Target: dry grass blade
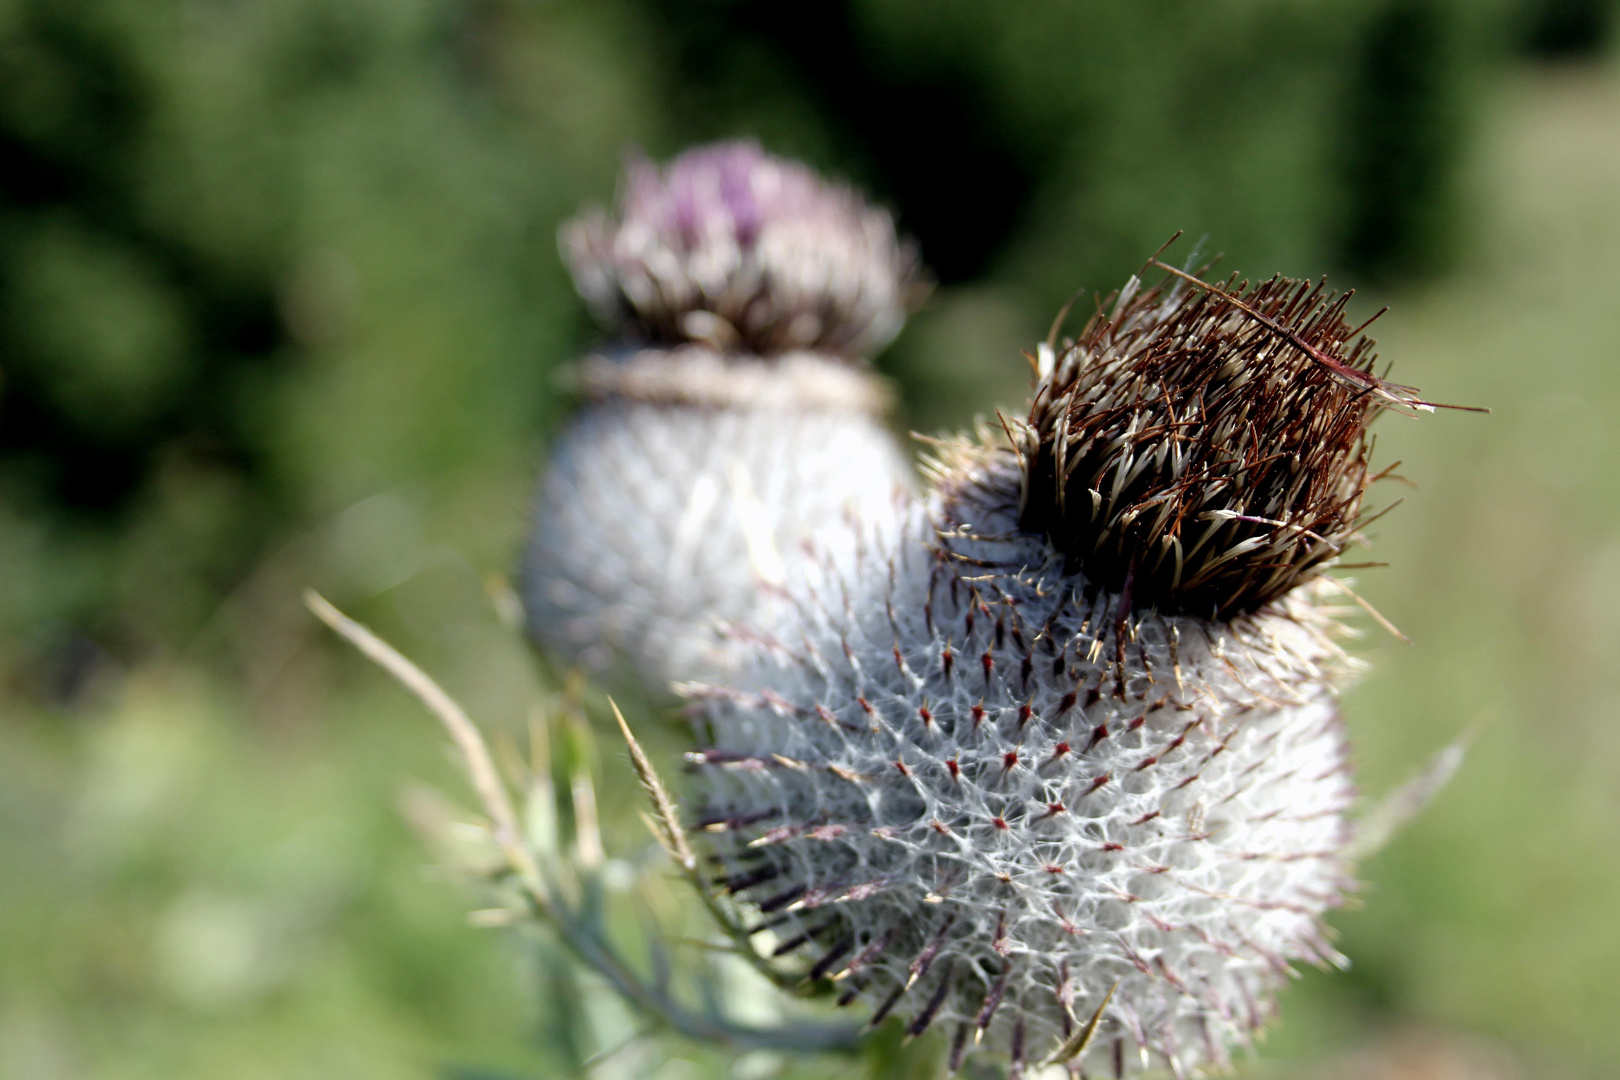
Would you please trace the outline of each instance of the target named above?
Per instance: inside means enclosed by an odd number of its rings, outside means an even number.
[[[689,873],[698,865],[679,820],[675,805],[649,759],[636,739],[616,703],[610,697],[609,702],[627,744],[634,768],[655,809],[656,821],[660,827],[656,833],[672,856]]]
[[[1094,1037],[1106,1008],[1118,988],[1119,980],[1116,979],[1086,1025],[1078,1030],[1043,1063],[1048,1066],[1064,1063],[1084,1053]]]
[[[1429,410],[1442,409],[1489,414],[1489,407],[1463,406],[1427,401],[1417,397],[1413,388],[1390,383],[1368,372],[1360,372],[1343,364],[1303,339],[1298,334],[1253,308],[1231,293],[1184,271],[1164,263],[1155,256],[1149,264],[1173,275],[1237,308],[1285,341],[1351,384],[1364,388],[1398,411],[1410,408]],[[1361,333],[1387,311],[1387,306],[1347,335],[1353,337]]]
[[[852,1026],[799,1023],[768,1029],[736,1024],[721,1015],[692,1011],[670,997],[663,985],[649,985],[597,931],[598,913],[577,911],[547,891],[534,857],[521,839],[514,809],[483,736],[462,708],[428,675],[365,627],[347,617],[313,590],[305,591],[304,602],[318,618],[401,683],[437,717],[460,751],[471,781],[494,828],[494,836],[507,865],[515,872],[535,905],[535,914],[555,927],[563,944],[584,964],[597,972],[628,1002],[653,1019],[693,1039],[744,1049],[798,1051],[848,1050],[857,1042],[858,1030]],[[674,806],[622,717],[618,717],[643,783],[648,787],[689,878],[700,886],[700,895],[734,938],[746,945],[747,935],[719,912],[706,890],[675,815]],[[574,770],[576,813],[583,791],[594,801],[588,766]],[[493,915],[493,909],[472,916],[480,924],[506,923],[507,915]],[[600,856],[576,851],[576,864],[583,855]]]
[[[1292,328],[1281,324],[1255,308],[1236,295],[1155,258],[1150,264],[1173,275],[1236,308],[1348,384],[1370,392],[1389,406],[1398,409],[1420,408],[1429,409],[1436,407],[1433,403],[1421,401],[1412,388],[1389,383],[1368,371],[1362,371],[1346,364],[1305,339]]]
[[[644,814],[650,830],[681,868],[712,917],[731,940],[731,951],[746,960],[756,970],[780,988],[795,990],[796,979],[786,977],[755,950],[748,932],[733,916],[720,905],[699,872],[698,861],[690,846],[673,800],[615,702],[610,697],[609,702],[629,749],[633,765],[654,808],[653,814]]]
[[[1420,773],[1385,797],[1356,823],[1355,836],[1346,852],[1346,857],[1353,862],[1366,859],[1380,852],[1398,832],[1421,812],[1446,785],[1461,767],[1479,727],[1476,723],[1436,753]]]
[[[1360,607],[1383,629],[1392,636],[1406,644],[1412,644],[1411,639],[1400,630],[1371,604],[1349,587],[1345,582],[1327,575],[1322,575],[1320,579],[1341,591]]]
[[[364,626],[349,618],[314,590],[305,590],[303,600],[313,614],[371,660],[381,667],[414,696],[438,719],[460,752],[475,791],[495,827],[497,840],[510,851],[518,851],[520,838],[515,810],[481,733],[457,702],[425,672]]]

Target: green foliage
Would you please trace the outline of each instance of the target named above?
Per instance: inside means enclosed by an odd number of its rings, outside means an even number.
[[[1612,42],[1616,23],[1620,18],[1620,4],[1612,0],[1529,0],[1520,7],[1514,26],[1519,48],[1532,55],[1552,59],[1601,55]]]
[[[0,286],[6,381],[0,396],[0,478],[9,505],[38,520],[50,557],[20,569],[41,575],[36,608],[0,610],[13,635],[46,614],[130,650],[175,646],[198,628],[209,604],[149,626],[140,613],[170,589],[203,572],[215,602],[277,535],[395,485],[520,463],[532,451],[535,426],[553,409],[549,370],[579,341],[581,326],[551,238],[557,221],[611,172],[615,146],[573,137],[600,122],[634,136],[623,116],[635,50],[612,64],[575,71],[579,58],[550,39],[553,24],[612,55],[584,5],[533,12],[531,36],[553,47],[524,55],[529,78],[550,77],[572,93],[535,105],[532,117],[500,101],[501,84],[479,74],[479,34],[499,36],[494,16],[443,3],[373,4],[16,3],[0,18],[0,120],[12,165],[0,189]],[[148,528],[186,545],[203,565],[173,576],[139,565]],[[208,489],[214,526],[187,533],[188,507],[166,505],[166,489]],[[78,587],[102,566],[102,587]]]
[[[1352,110],[1349,128],[1360,136],[1343,150],[1342,167],[1345,174],[1342,242],[1347,263],[1378,278],[1441,268],[1457,254],[1458,227],[1455,167],[1467,127],[1462,15],[1455,7],[1418,0],[1388,0],[1378,6],[1355,53],[1348,99]]]

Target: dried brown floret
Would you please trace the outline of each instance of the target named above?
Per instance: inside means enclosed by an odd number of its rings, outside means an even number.
[[[1128,596],[1131,604],[1222,619],[1259,608],[1300,584],[1354,541],[1370,479],[1368,425],[1382,410],[1428,408],[1412,391],[1376,376],[1374,342],[1345,318],[1350,295],[1329,292],[1324,284],[1278,277],[1253,285],[1233,279],[1215,285],[1174,270],[1145,292],[1136,279],[1060,353],[1047,352],[1021,443],[1026,475],[1020,524],[1045,535],[1089,581]]]

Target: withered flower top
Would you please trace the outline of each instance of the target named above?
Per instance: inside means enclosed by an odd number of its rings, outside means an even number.
[[[853,357],[870,354],[893,338],[920,291],[915,251],[898,240],[890,214],[867,204],[853,188],[827,182],[805,165],[768,154],[751,140],[715,143],[685,152],[662,168],[640,157],[628,162],[614,216],[595,209],[567,223],[561,231],[561,247],[582,297],[610,324],[628,324],[657,342],[693,341],[765,354],[806,348]]]
[[[1253,286],[1230,279],[1219,286],[1171,270],[1175,276],[1144,292],[1137,278],[1060,353],[1044,350],[1028,423],[1014,426],[1026,470],[1020,524],[1047,537],[1092,582],[1128,595],[1127,603],[1219,619],[1251,611],[1285,594],[1346,548],[1362,521],[1362,498],[1370,480],[1368,424],[1385,408],[1425,408],[1412,392],[1374,375],[1374,344],[1344,317],[1349,296],[1328,292],[1324,284],[1276,277]]]

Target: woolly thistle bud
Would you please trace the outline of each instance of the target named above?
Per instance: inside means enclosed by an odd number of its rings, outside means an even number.
[[[867,205],[853,189],[825,182],[806,166],[766,154],[755,142],[737,141],[704,146],[684,153],[662,170],[641,158],[630,162],[620,194],[617,219],[596,210],[567,225],[562,245],[579,291],[604,320],[627,323],[655,341],[672,342],[692,340],[762,353],[805,348],[847,356],[865,356],[893,339],[921,288],[914,251],[898,241],[890,215]]]
[[[1345,852],[1352,787],[1335,692],[1353,671],[1319,572],[1352,536],[1368,474],[1364,429],[1381,407],[1423,404],[1371,374],[1372,351],[1345,323],[1343,300],[1285,279],[1224,290],[1189,278],[1145,292],[1134,282],[1067,350],[1042,349],[1027,419],[941,448],[930,500],[912,506],[904,535],[872,543],[797,591],[797,619],[778,626],[732,683],[693,690],[704,746],[690,756],[722,893],[752,912],[773,963],[836,987],[840,1004],[864,1001],[874,1022],[897,1013],[912,1033],[947,1025],[952,1068],[981,1040],[1011,1056],[1015,1074],[1034,1061],[1064,1059],[1095,1076],[1219,1065],[1264,1022],[1292,961],[1338,962],[1319,918],[1349,887]]]
[[[848,550],[846,517],[876,528],[894,520],[895,493],[912,487],[910,464],[881,422],[890,395],[859,355],[894,336],[916,284],[912,252],[896,240],[891,219],[846,188],[827,184],[801,165],[766,155],[753,143],[723,143],[686,152],[663,170],[638,159],[628,166],[616,222],[596,212],[564,227],[562,244],[581,294],[626,336],[665,342],[638,348],[632,339],[579,369],[586,406],[558,441],[541,488],[525,569],[531,635],[565,659],[599,668],[620,657],[630,661],[653,692],[724,667],[724,624],[761,618],[769,594],[812,533],[829,528],[828,558]]]
[[[794,353],[766,363],[688,346],[669,352],[650,350],[593,359],[580,372],[587,404],[557,442],[542,483],[524,569],[527,615],[532,636],[558,655],[599,670],[626,659],[648,689],[663,694],[673,682],[722,669],[726,624],[761,616],[768,588],[784,582],[787,561],[820,529],[836,541],[822,553],[838,561],[852,536],[846,521],[892,522],[898,494],[910,489],[910,465],[877,416],[888,403],[885,388],[868,375],[814,354]]]

